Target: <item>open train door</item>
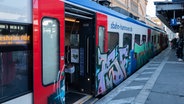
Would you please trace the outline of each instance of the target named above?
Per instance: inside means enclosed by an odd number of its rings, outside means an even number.
[[[34,65],[33,70],[34,68],[33,75],[34,73],[33,81],[34,87],[33,91],[34,99],[34,104],[59,104],[57,103],[63,104],[64,102],[64,97],[65,93],[64,88],[64,78],[62,72],[63,74],[64,68],[64,4],[62,1],[58,0],[33,0],[33,56]]]
[[[96,47],[97,47],[96,51],[97,49],[96,53],[97,57],[96,58],[96,73],[99,73],[94,77],[96,77],[95,84],[97,84],[96,87],[96,96],[97,96],[106,92],[106,90],[105,81],[103,81],[104,77],[103,74],[99,74],[100,70],[103,70],[101,66],[100,65],[103,60],[103,57],[101,57],[101,54],[107,53],[108,49],[108,41],[107,26],[107,16],[103,14],[97,13],[96,16]]]

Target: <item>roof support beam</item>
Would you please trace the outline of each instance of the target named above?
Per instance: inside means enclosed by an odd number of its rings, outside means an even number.
[[[168,5],[164,4],[166,5],[157,5],[156,8],[157,11],[166,10],[183,10],[184,8],[182,4],[166,4]]]

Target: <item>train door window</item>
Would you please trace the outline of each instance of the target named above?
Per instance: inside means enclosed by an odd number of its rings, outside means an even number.
[[[161,41],[160,40],[161,36],[159,34],[158,38],[157,43]]]
[[[101,26],[99,28],[99,35],[98,33],[99,37],[99,41],[98,39],[99,47],[102,53],[104,53],[104,43],[105,39],[104,41],[105,37],[105,28]]]
[[[119,34],[117,33],[109,32],[108,35],[108,50],[110,51],[114,49],[119,43]]]
[[[32,69],[33,71],[32,64],[33,60],[32,59],[32,40],[31,42],[32,36],[31,37],[32,30],[31,25],[27,24],[21,25],[23,24],[16,24],[0,23],[0,103],[5,102],[3,101],[11,99],[14,97],[20,96],[20,95],[28,93],[32,91]]]
[[[156,35],[154,35],[154,39],[153,42],[156,43]]]
[[[145,43],[146,41],[146,35],[142,35],[142,42]]]
[[[129,46],[129,50],[133,49],[132,48],[132,34],[128,33],[124,33],[123,38],[123,47],[125,47]]]
[[[154,43],[154,36],[151,37],[151,42]]]
[[[51,18],[43,18],[42,23],[42,73],[43,85],[47,85],[55,82],[57,78],[57,74],[59,70],[59,21],[58,23],[57,19]]]
[[[140,34],[135,34],[135,43],[139,44],[140,46]]]

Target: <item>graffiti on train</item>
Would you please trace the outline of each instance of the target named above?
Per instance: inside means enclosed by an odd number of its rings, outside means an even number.
[[[112,88],[117,85],[124,80],[127,76],[127,72],[129,65],[130,60],[128,55],[129,47],[121,48],[117,46],[115,49],[108,53],[107,54],[101,53],[99,48],[96,50],[98,51],[96,71],[96,83],[97,95],[101,94]]]
[[[54,93],[48,97],[48,104],[65,104],[65,78],[62,76],[64,76],[64,72],[59,71],[58,73],[57,80],[54,84],[53,90],[55,90],[55,93]]]

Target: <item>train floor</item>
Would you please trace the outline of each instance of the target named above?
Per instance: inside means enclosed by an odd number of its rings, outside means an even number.
[[[81,93],[72,91],[68,91],[66,94],[65,98],[66,102],[66,104],[81,104],[81,102],[85,102],[86,101],[90,98],[91,98],[91,96],[86,94]]]
[[[171,49],[172,48],[167,48],[162,52],[152,59],[146,64],[131,76],[124,81],[114,89],[103,97],[99,99],[94,102],[96,104],[184,104],[184,62],[179,62],[175,54],[175,50]]]
[[[65,104],[82,104],[92,98],[92,95],[87,94],[80,91],[79,90],[77,87],[78,87],[76,83],[72,82],[74,83],[66,82],[66,91],[65,100]],[[69,81],[68,79],[67,81]]]

